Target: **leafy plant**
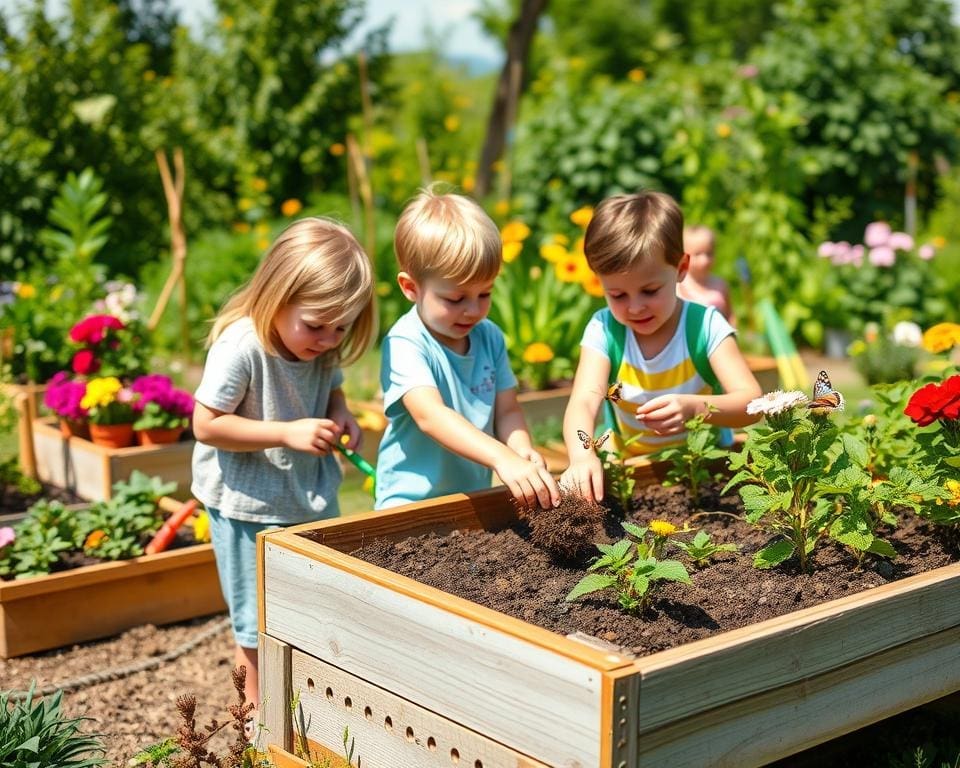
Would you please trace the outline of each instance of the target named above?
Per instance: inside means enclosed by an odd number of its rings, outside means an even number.
[[[60,768],[95,768],[106,764],[106,760],[99,756],[105,752],[100,735],[83,733],[80,729],[90,718],[66,718],[62,711],[62,691],[34,702],[35,682],[31,684],[27,697],[21,700],[11,699],[10,693],[0,692],[0,763],[7,768],[39,768],[43,766],[56,766]]]
[[[719,446],[719,432],[708,423],[706,414],[699,414],[685,423],[686,437],[682,444],[665,447],[651,456],[652,459],[672,462],[664,479],[664,486],[683,484],[689,489],[694,506],[699,508],[701,487],[706,483],[716,479],[721,475],[720,471],[713,466],[720,459],[729,455],[729,451]]]
[[[565,598],[568,602],[590,593],[610,589],[615,590],[620,608],[631,613],[640,613],[649,605],[655,594],[658,583],[664,581],[674,581],[690,583],[689,575],[682,563],[678,561],[661,559],[666,538],[676,529],[671,524],[655,521],[648,527],[642,527],[626,522],[622,523],[624,530],[632,538],[624,538],[611,545],[596,544],[601,554],[588,568],[589,574],[580,580]],[[647,532],[651,533],[651,541],[647,540]],[[657,523],[663,524],[658,530]]]
[[[674,540],[672,545],[684,552],[693,562],[696,567],[702,567],[712,558],[721,553],[728,552],[739,552],[739,547],[735,544],[731,543],[717,544],[712,542],[710,535],[701,529],[695,535],[691,541]]]
[[[632,502],[636,481],[630,468],[625,465],[620,454],[612,451],[602,450],[600,454],[605,485],[610,494],[617,499],[621,509],[626,512]]]
[[[294,752],[296,756],[306,761],[310,768],[335,768],[335,764],[328,758],[315,756],[310,748],[306,735],[312,722],[305,718],[304,712],[298,692],[291,701],[290,706],[293,723],[294,737]],[[344,758],[347,766],[353,766],[353,760],[355,749],[355,739],[351,738],[348,727],[344,727],[342,734],[342,742]],[[357,758],[356,768],[361,768],[361,759]]]

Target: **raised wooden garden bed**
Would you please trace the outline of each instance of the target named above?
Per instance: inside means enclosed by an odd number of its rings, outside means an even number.
[[[347,554],[376,538],[396,540],[431,532],[441,535],[457,529],[499,530],[515,521],[515,511],[502,488],[267,533],[259,538],[261,605],[261,681],[265,714],[270,739],[289,751],[292,736],[287,703],[296,692],[314,728],[307,736],[337,753],[344,726],[356,737],[357,753],[368,768],[462,764],[476,768],[550,766],[569,768],[635,768],[639,766],[758,766],[960,689],[960,565],[949,566],[638,659],[598,640],[562,636],[367,563]],[[648,463],[635,466],[638,482],[655,482],[663,467]]]
[[[128,560],[101,563],[47,575],[10,581],[0,581],[0,657],[4,659],[113,635],[135,626],[146,624],[160,625],[225,611],[211,544],[199,544],[152,555],[146,555]],[[181,504],[171,499],[160,502],[172,510]]]
[[[84,498],[95,500],[109,499],[113,483],[127,479],[133,470],[139,470],[145,474],[176,482],[178,486],[175,497],[187,498],[191,481],[191,463],[194,441],[188,440],[157,446],[136,446],[117,449],[104,447],[78,437],[64,438],[53,418],[40,418],[33,421],[32,437],[37,477],[41,481],[69,489]]]

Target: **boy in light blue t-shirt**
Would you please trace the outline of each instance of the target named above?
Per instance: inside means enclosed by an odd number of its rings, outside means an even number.
[[[488,319],[490,295],[501,264],[502,244],[496,226],[477,203],[461,195],[440,195],[428,190],[421,193],[405,208],[397,224],[394,243],[400,270],[398,280],[401,291],[415,305],[391,327],[382,345],[381,382],[388,425],[380,445],[377,467],[376,508],[380,509],[457,492],[468,492],[490,487],[493,471],[523,506],[558,506],[559,490],[542,457],[534,449],[516,394],[516,380],[510,369],[502,331]]]

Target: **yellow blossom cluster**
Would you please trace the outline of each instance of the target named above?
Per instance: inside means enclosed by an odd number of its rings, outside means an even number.
[[[501,229],[502,250],[503,263],[509,263],[515,260],[520,254],[523,247],[523,243],[530,234],[530,229],[523,221],[516,220],[510,222]]]
[[[938,353],[947,351],[951,349],[956,345],[960,344],[960,324],[948,322],[944,322],[935,325],[925,331],[922,338],[922,345],[925,350],[932,353]]]
[[[118,378],[114,377],[95,378],[87,383],[84,396],[81,400],[81,406],[87,410],[105,407],[114,402],[122,387]]]
[[[661,537],[667,537],[677,532],[677,527],[673,524],[667,521],[661,520],[653,520],[649,525],[649,529],[654,536]]]

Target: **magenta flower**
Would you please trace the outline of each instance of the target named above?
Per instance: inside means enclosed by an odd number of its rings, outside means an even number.
[[[62,371],[56,374],[48,383],[46,392],[44,396],[44,405],[60,417],[77,421],[85,420],[88,415],[87,410],[80,405],[86,391],[86,383],[72,380],[69,373]]]
[[[120,319],[111,315],[104,314],[102,315],[91,315],[76,323],[69,332],[70,339],[75,342],[94,345],[99,344],[110,330],[122,330],[125,326]]]
[[[879,221],[868,224],[865,230],[864,239],[865,245],[871,248],[875,248],[887,245],[892,232],[890,227],[886,222]]]

